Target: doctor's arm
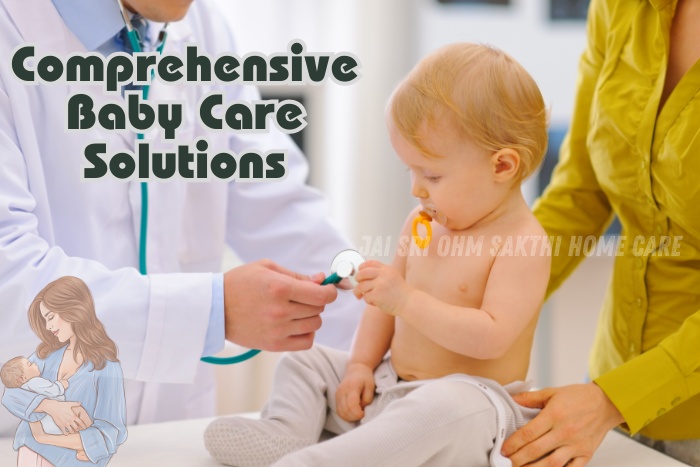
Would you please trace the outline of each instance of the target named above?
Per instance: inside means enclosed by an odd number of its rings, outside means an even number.
[[[0,340],[3,344],[3,353],[14,355],[26,351],[26,342],[36,339],[26,321],[27,305],[41,288],[58,277],[69,275],[83,279],[91,290],[99,317],[119,347],[125,374],[132,379],[164,383],[188,383],[192,381],[202,352],[211,308],[212,274],[157,274],[143,276],[134,268],[109,269],[98,261],[70,255],[54,241],[56,227],[70,226],[65,207],[62,213],[54,212],[61,200],[49,199],[46,188],[53,174],[45,173],[44,163],[50,155],[41,154],[34,133],[16,125],[35,120],[23,85],[8,80],[0,73],[0,206],[0,302],[5,310],[11,310],[0,329]]]

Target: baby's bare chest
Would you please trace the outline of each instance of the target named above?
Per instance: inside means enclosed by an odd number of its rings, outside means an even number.
[[[482,302],[490,270],[493,264],[494,258],[486,249],[480,253],[463,251],[444,254],[432,246],[422,255],[411,255],[406,258],[406,281],[411,285],[430,294],[434,297],[450,304],[471,307],[480,307]]]

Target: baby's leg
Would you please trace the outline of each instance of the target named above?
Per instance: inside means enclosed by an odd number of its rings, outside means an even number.
[[[236,417],[219,418],[210,424],[204,435],[206,448],[219,463],[241,467],[268,466],[286,454],[318,442],[319,437],[326,424],[329,400],[334,404],[336,389],[344,373],[347,360],[347,353],[317,346],[307,351],[289,353],[282,356],[275,370],[271,394],[259,420]],[[336,427],[339,423],[333,420]]]
[[[331,466],[335,467],[367,465],[378,466],[419,466],[427,465],[440,466],[455,465],[477,467],[489,466],[489,456],[496,434],[496,410],[480,390],[468,384],[456,381],[439,380],[419,387],[403,397],[392,401],[372,420],[351,431],[319,444],[314,445],[285,456],[274,466]],[[392,393],[401,392],[401,386],[397,386],[382,396],[391,399]]]

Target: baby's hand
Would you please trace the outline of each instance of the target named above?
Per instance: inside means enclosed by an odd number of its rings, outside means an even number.
[[[65,391],[69,386],[68,380],[66,379],[61,379],[63,380],[59,380]]]
[[[396,316],[406,302],[409,294],[412,288],[406,282],[399,272],[392,267],[377,261],[369,260],[360,265],[359,270],[355,277],[358,283],[354,290],[354,294],[359,298],[364,298],[365,302],[379,308],[386,313]]]
[[[350,363],[347,368],[344,376],[336,392],[336,411],[341,418],[349,422],[353,422],[364,418],[364,408],[371,403],[374,397],[374,391],[375,387],[373,369],[366,365],[361,363]]]

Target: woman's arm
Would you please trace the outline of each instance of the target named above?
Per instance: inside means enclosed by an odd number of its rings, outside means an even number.
[[[81,438],[79,434],[59,435],[54,435],[46,434],[40,422],[33,422],[29,424],[33,437],[38,443],[51,445],[64,448],[80,451],[84,450]]]
[[[602,236],[612,218],[612,208],[606,195],[601,189],[591,162],[587,143],[592,104],[605,56],[606,36],[609,29],[608,9],[613,8],[614,2],[606,1],[592,1],[588,16],[588,45],[581,58],[579,64],[574,111],[568,132],[560,148],[559,161],[543,194],[534,204],[532,211],[549,236],[561,239],[558,249],[561,253],[552,257],[551,275],[547,296],[557,289],[586,256],[581,254],[569,254],[573,237]]]
[[[50,399],[45,399],[36,407],[36,412],[41,412],[49,414],[60,430],[67,434],[77,433],[78,431],[82,430],[91,425],[89,417],[79,402],[71,401],[58,401]]]
[[[587,148],[587,141],[591,108],[606,54],[607,36],[613,25],[611,21],[612,10],[623,3],[606,0],[593,0],[588,11],[587,30],[588,44],[579,62],[575,108],[570,129],[561,149],[560,159],[550,184],[543,195],[534,205],[533,212],[549,235],[562,235],[561,254],[552,258],[552,272],[547,295],[551,294],[583,259],[584,255],[568,255],[571,235],[598,235],[603,232],[611,216],[612,209],[596,178]],[[524,466],[563,465],[572,460],[571,465],[578,467],[588,462],[608,431],[623,421],[620,413],[601,389],[594,383],[589,383],[522,394],[515,397],[516,403],[544,409],[538,416],[516,432],[504,443],[502,453],[510,458],[514,467]],[[629,3],[629,9],[636,8]],[[544,455],[548,456],[537,462]]]
[[[85,428],[89,418],[78,402],[66,402],[49,399],[45,394],[41,394],[20,388],[6,388],[2,398],[2,404],[15,416],[30,423],[41,420],[47,414],[52,417],[57,426],[65,433],[74,433]],[[37,357],[35,353],[28,358],[31,363],[36,363],[42,375],[44,371],[46,361]]]
[[[108,362],[104,369],[96,371],[96,388],[97,396],[95,408],[92,415],[93,425],[79,432],[85,453],[91,462],[95,463],[102,459],[112,456],[119,446],[125,441],[127,436],[126,425],[126,406],[123,382],[123,376],[119,362]]]

